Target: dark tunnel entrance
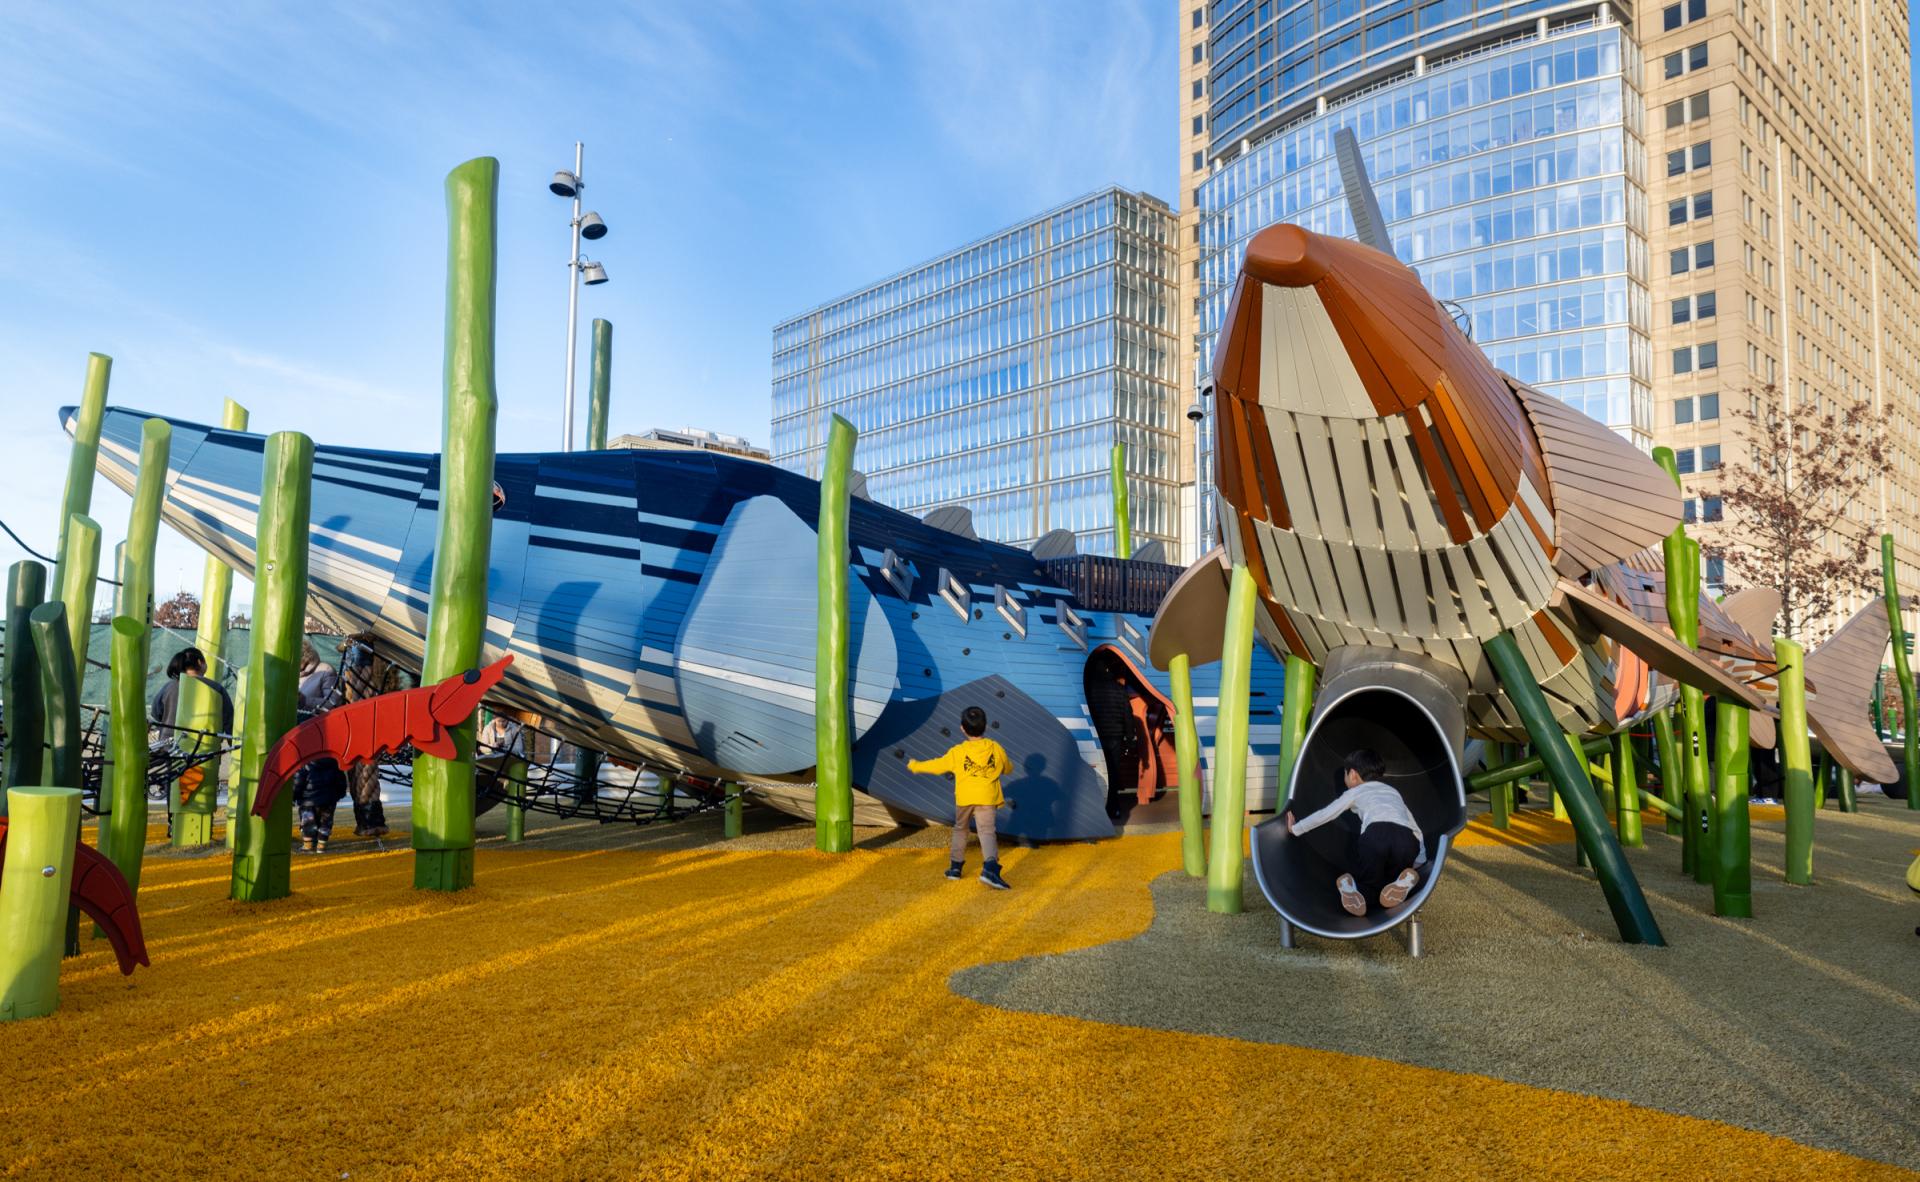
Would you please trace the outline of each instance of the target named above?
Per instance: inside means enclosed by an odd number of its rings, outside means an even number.
[[[1149,804],[1160,794],[1178,783],[1177,761],[1170,729],[1173,717],[1172,705],[1112,646],[1103,646],[1091,652],[1083,673],[1086,701],[1107,770],[1109,815],[1125,814],[1135,806]]]

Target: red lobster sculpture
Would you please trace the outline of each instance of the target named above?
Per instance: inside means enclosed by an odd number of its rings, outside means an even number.
[[[77,844],[69,894],[70,901],[98,925],[108,937],[122,973],[130,976],[137,965],[150,965],[134,895],[118,866],[96,849],[82,842]],[[0,866],[4,865],[8,820],[0,815]]]
[[[299,769],[319,758],[334,758],[343,769],[372,761],[411,742],[420,752],[452,760],[458,753],[449,729],[468,720],[488,690],[498,684],[513,657],[508,655],[482,669],[471,669],[433,685],[358,700],[304,721],[284,734],[268,753],[254,796],[252,814],[265,818],[282,788]]]

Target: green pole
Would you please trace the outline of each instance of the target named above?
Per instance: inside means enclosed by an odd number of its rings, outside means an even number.
[[[79,789],[83,788],[82,761],[84,738],[81,721],[80,682],[67,619],[67,607],[61,600],[41,604],[28,614],[41,678],[41,693],[48,753],[44,769],[45,786]],[[69,907],[65,933],[65,955],[79,955],[79,910]],[[93,548],[97,554],[97,531]]]
[[[70,909],[71,880],[81,818],[81,793],[77,788],[29,786],[8,788],[8,856],[0,873],[0,1021],[28,1019],[54,1013],[59,1003],[58,983],[63,921]]]
[[[1884,667],[1876,673],[1871,698],[1871,709],[1877,737],[1884,740],[1888,735],[1884,695]]]
[[[857,434],[851,423],[836,414],[832,419],[820,489],[817,562],[816,739],[816,849],[843,854],[852,849],[852,800],[848,682],[850,620],[848,600],[848,553],[849,477]]]
[[[203,584],[195,644],[207,658],[209,678],[220,679],[234,571],[220,559],[208,554],[203,565]],[[182,805],[178,784],[173,787],[170,807],[174,816],[171,843],[174,848],[190,848],[212,843],[220,774],[218,758],[202,766],[201,788]],[[195,679],[181,679],[176,718],[193,721],[194,730],[218,731],[221,721],[218,697]],[[242,432],[249,424],[248,410],[229,398],[224,402],[222,428]],[[196,741],[195,750],[204,749],[205,742]]]
[[[146,682],[149,653],[149,633],[145,623],[122,615],[112,620],[109,737],[110,767],[103,785],[105,814],[100,821],[99,843],[101,850],[119,867],[131,890],[137,892],[146,842],[148,753]]]
[[[610,384],[611,341],[612,331],[610,322],[596,317],[592,322],[592,339],[587,446],[589,450],[607,450]]]
[[[1714,848],[1716,858],[1713,891],[1715,913],[1722,916],[1748,917],[1752,916],[1749,796],[1750,744],[1750,714],[1746,708],[1717,699],[1716,706],[1715,760],[1717,821]]]
[[[1647,793],[1643,798],[1643,802],[1671,818],[1677,818],[1680,814],[1681,810],[1675,806],[1670,804],[1659,796]]]
[[[183,777],[176,778],[170,786],[169,808],[173,818],[171,844],[172,848],[196,848],[213,842],[213,826],[219,782],[220,762],[218,756],[210,756],[207,761],[190,770],[187,775],[198,775],[197,788],[183,800]],[[183,675],[176,705],[176,720],[180,731],[172,737],[181,751],[195,755],[220,749],[221,741],[211,735],[219,731],[222,720],[219,698],[193,678]]]
[[[508,807],[506,840],[510,843],[521,843],[525,837],[525,809],[521,805],[525,798],[527,782],[527,763],[519,758],[511,758],[505,761],[501,774],[505,777],[508,787],[508,795],[511,802]]]
[[[1278,763],[1278,782],[1283,805],[1290,788],[1293,771],[1306,735],[1316,684],[1317,668],[1311,661],[1290,653],[1285,660],[1284,670],[1282,722]]]
[[[1535,755],[1475,772],[1465,779],[1470,792],[1489,791],[1496,787],[1529,779],[1541,773],[1545,766],[1541,758]],[[1612,741],[1609,737],[1599,736],[1577,741],[1583,757],[1596,754],[1610,746]]]
[[[733,839],[741,837],[743,832],[743,799],[741,786],[737,783],[722,783],[722,791],[728,795],[723,809],[724,827],[724,838]]]
[[[227,787],[227,818],[224,841],[230,854],[237,851],[240,831],[252,818],[246,815],[248,806],[243,771],[243,759],[238,754],[231,760]],[[249,679],[245,666],[236,671],[236,683],[233,691],[234,709],[234,735],[245,741]]]
[[[65,546],[58,569],[62,576],[60,599],[66,609],[64,617],[68,633],[68,643],[77,677],[83,677],[87,658],[100,551],[100,528],[92,518],[77,513],[69,522],[64,532]]]
[[[1711,862],[1701,857],[1708,790],[1704,766],[1707,753],[1703,750],[1704,700],[1701,691],[1682,685],[1677,739],[1679,759],[1675,772],[1683,793],[1685,822],[1682,834],[1682,867],[1702,883],[1711,881]],[[1662,545],[1666,579],[1666,602],[1670,626],[1680,643],[1692,649],[1698,645],[1698,591],[1697,568],[1690,568],[1691,549],[1684,522],[1676,524]],[[1673,450],[1667,447],[1655,447],[1652,458],[1672,479],[1677,489],[1681,487]]]
[[[1775,636],[1774,643],[1780,711],[1777,740],[1783,767],[1783,797],[1786,814],[1786,881],[1794,885],[1812,883],[1813,799],[1814,789],[1806,708],[1806,693],[1803,650],[1797,642]]]
[[[257,902],[289,896],[293,818],[291,793],[281,792],[264,820],[248,814],[266,757],[273,744],[296,723],[300,658],[307,596],[313,443],[297,432],[277,432],[266,440],[256,543],[258,553],[238,799],[230,804],[229,826],[237,825],[229,895],[236,901]]]
[[[1122,559],[1130,559],[1132,552],[1130,512],[1125,468],[1126,458],[1126,446],[1124,442],[1114,442],[1110,455],[1110,473],[1115,525],[1115,554]]]
[[[1583,753],[1579,738],[1569,733],[1565,733],[1566,743],[1575,763],[1589,778],[1590,787],[1593,769]],[[1583,842],[1577,840],[1574,844],[1576,866],[1588,867],[1591,863],[1588,853]],[[1599,807],[1601,817],[1605,818],[1607,810],[1602,802]]]
[[[1816,810],[1825,810],[1827,792],[1832,776],[1832,761],[1829,753],[1823,747],[1816,763],[1813,784],[1814,806]]]
[[[143,423],[140,459],[133,495],[123,562],[119,575],[122,582],[119,601],[125,606],[115,614],[129,616],[144,624],[150,621],[153,604],[155,552],[170,457],[171,425],[163,419],[153,418]]]
[[[1683,871],[1684,867],[1684,812],[1682,808],[1684,773],[1675,731],[1672,706],[1657,711],[1652,718],[1660,779],[1661,795],[1666,816],[1665,830],[1668,835],[1681,836],[1683,840]]]
[[[45,600],[47,568],[38,562],[23,559],[9,567],[7,612],[5,622],[4,672],[0,672],[0,693],[4,694],[5,719],[14,736],[0,756],[0,788],[37,786],[43,778],[44,748],[41,739],[45,732],[38,661],[29,622],[30,613]]]
[[[1229,600],[1225,621],[1216,726],[1214,788],[1208,873],[1207,907],[1210,912],[1235,915],[1242,911],[1245,791],[1250,705],[1250,674],[1257,594],[1254,578],[1244,565],[1236,563],[1231,570]]]
[[[1707,746],[1704,693],[1699,689],[1683,685],[1681,691],[1682,710],[1686,725],[1682,754],[1687,768],[1686,791],[1689,825],[1695,830],[1696,850],[1692,869],[1696,882],[1709,885],[1713,880],[1715,864],[1711,774]],[[1685,644],[1696,648],[1698,637],[1698,584],[1700,569],[1700,554],[1697,542],[1686,538],[1683,588],[1695,592],[1687,600],[1689,610],[1685,617]]]
[[[85,515],[90,511],[92,491],[96,472],[98,448],[112,362],[110,357],[97,353],[89,353],[81,400],[76,413],[76,423],[59,520],[59,529],[54,553],[57,561],[52,584],[56,589],[65,587],[64,559],[66,554],[68,523],[74,515]]]
[[[1630,733],[1625,729],[1614,734],[1614,758],[1616,814],[1616,826],[1620,842],[1625,847],[1640,847],[1644,845],[1638,772]]]
[[[1920,726],[1916,726],[1917,699],[1915,678],[1906,651],[1907,636],[1901,612],[1893,535],[1883,535],[1881,544],[1884,596],[1889,619],[1893,665],[1901,696],[1904,768],[1908,809],[1920,809]]]
[[[1858,809],[1854,774],[1851,769],[1841,767],[1839,779],[1839,810],[1846,813],[1857,813]]]
[[[1665,942],[1639,885],[1599,805],[1581,759],[1576,759],[1512,634],[1503,632],[1484,641],[1484,649],[1507,695],[1519,713],[1537,751],[1545,758],[1547,771],[1566,805],[1579,842],[1585,846],[1623,941],[1661,946]]]
[[[445,185],[449,223],[441,498],[422,684],[430,685],[480,665],[487,612],[497,405],[494,365],[499,161],[483,156],[461,164],[449,173]],[[450,731],[460,756],[452,761],[422,754],[414,762],[413,840],[416,888],[456,891],[473,885],[475,779],[472,758],[476,727],[471,719]]]
[[[1203,790],[1199,780],[1198,761],[1199,747],[1192,696],[1190,659],[1187,653],[1177,653],[1168,661],[1175,708],[1175,743],[1179,784],[1178,802],[1182,836],[1182,858],[1184,871],[1189,877],[1198,878],[1205,876],[1205,839],[1203,831]]]

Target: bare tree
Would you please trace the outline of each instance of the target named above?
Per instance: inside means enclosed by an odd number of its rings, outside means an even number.
[[[200,601],[190,592],[183,589],[167,600],[157,605],[154,610],[153,621],[156,626],[178,629],[197,628],[200,611]]]
[[[1748,451],[1745,463],[1733,462],[1720,470],[1725,522],[1704,549],[1725,559],[1729,584],[1766,586],[1782,596],[1780,623],[1784,636],[1817,641],[1832,629],[1843,602],[1880,593],[1875,534],[1870,524],[1851,520],[1887,464],[1890,417],[1860,401],[1842,408],[1824,408],[1799,399],[1789,406],[1774,385],[1753,390],[1748,406],[1732,411]]]

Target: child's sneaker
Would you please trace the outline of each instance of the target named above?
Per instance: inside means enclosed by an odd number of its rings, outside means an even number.
[[[303,839],[302,848],[303,852],[308,852],[310,853],[315,851],[315,838],[308,837]]]
[[[998,861],[985,863],[978,880],[994,889],[1001,890],[1010,889],[1010,885],[1001,876]]]
[[[325,852],[327,848],[327,839],[317,839],[314,847],[317,852]]]
[[[1356,916],[1365,916],[1367,908],[1366,898],[1358,889],[1352,874],[1343,874],[1336,881],[1336,887],[1341,897],[1342,905],[1347,912]]]
[[[1409,868],[1402,871],[1396,879],[1381,890],[1380,901],[1383,908],[1390,909],[1396,907],[1405,901],[1418,882],[1418,874],[1415,869]]]
[[[952,861],[946,871],[944,876],[948,881],[957,882],[961,880],[963,868],[963,862],[959,861]]]

